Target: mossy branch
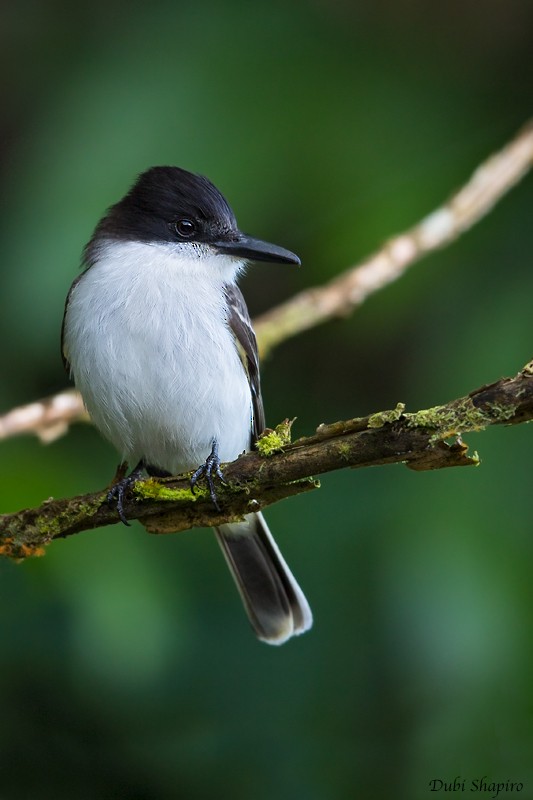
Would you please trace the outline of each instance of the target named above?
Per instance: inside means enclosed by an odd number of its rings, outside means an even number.
[[[221,511],[214,510],[206,490],[200,488],[192,495],[188,475],[157,481],[153,479],[138,482],[124,506],[128,519],[139,519],[151,533],[174,532],[200,526],[210,526],[241,519],[244,514],[261,509],[277,501],[319,487],[314,476],[346,467],[364,467],[402,462],[414,470],[440,469],[444,467],[478,465],[477,453],[469,457],[461,436],[493,425],[522,423],[533,420],[533,360],[516,377],[502,379],[446,404],[410,414],[400,402],[395,409],[318,427],[314,435],[290,442],[291,422],[287,421],[260,439],[257,452],[249,453],[224,466],[226,485],[220,485],[218,494]],[[96,493],[60,500],[49,499],[37,508],[0,516],[0,555],[16,558],[41,554],[44,546],[53,540],[117,522],[117,513],[107,502],[107,489]]]

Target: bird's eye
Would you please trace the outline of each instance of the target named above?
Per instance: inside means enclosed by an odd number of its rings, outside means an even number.
[[[191,219],[185,218],[181,218],[176,221],[174,226],[177,234],[182,238],[187,239],[191,238],[195,234],[197,229],[195,223]]]

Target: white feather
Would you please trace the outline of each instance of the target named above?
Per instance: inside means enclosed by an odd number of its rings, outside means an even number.
[[[223,285],[233,282],[245,263],[233,257],[216,254],[208,245],[106,241],[99,248],[97,260],[82,276],[72,290],[65,320],[65,347],[75,382],[96,425],[133,467],[141,457],[148,463],[174,474],[200,466],[210,453],[213,438],[218,441],[221,461],[231,461],[250,447],[252,404],[249,385],[227,319]]]

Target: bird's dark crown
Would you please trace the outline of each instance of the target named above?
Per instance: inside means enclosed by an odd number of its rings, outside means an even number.
[[[142,173],[125,196],[108,210],[95,229],[93,236],[86,249],[86,261],[92,262],[91,253],[102,239],[112,239],[147,242],[181,242],[185,240],[208,243],[237,234],[238,230],[234,213],[221,193],[207,178],[173,166],[155,166]],[[195,229],[186,236],[181,236],[176,226],[181,219],[193,223]]]

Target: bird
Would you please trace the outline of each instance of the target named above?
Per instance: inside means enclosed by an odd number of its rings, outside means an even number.
[[[108,498],[124,524],[128,524],[122,500],[133,482],[145,474],[157,478],[192,471],[191,488],[205,479],[212,501],[217,507],[216,480],[223,480],[221,465],[252,449],[265,424],[256,339],[245,301],[236,281],[251,260],[299,265],[301,260],[291,251],[240,232],[232,208],[209,179],[176,166],[154,166],[141,173],[122,199],[107,209],[82,252],[82,269],[68,291],[61,332],[63,362],[80,393],[95,427],[114,445],[122,460],[136,467],[111,488]],[[287,565],[260,511],[247,514],[241,522],[215,526],[214,530],[257,638],[275,646],[310,629],[314,620],[307,599]]]

